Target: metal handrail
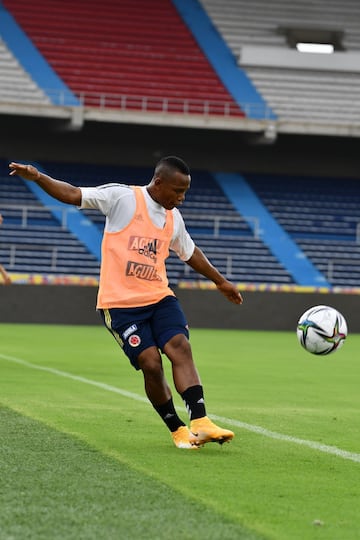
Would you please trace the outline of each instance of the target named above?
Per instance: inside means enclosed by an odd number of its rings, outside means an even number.
[[[212,220],[214,224],[213,229],[213,237],[220,237],[220,228],[222,222],[232,222],[236,221],[241,222],[249,222],[253,224],[252,227],[253,233],[255,238],[258,239],[260,234],[260,223],[258,218],[254,216],[243,216],[213,215],[204,215],[204,216],[197,214],[194,217],[191,213],[182,212],[182,214],[185,219],[195,219],[198,221],[207,221]],[[4,212],[4,210],[19,210],[21,213],[21,227],[24,228],[28,226],[29,212],[39,212],[39,214],[51,211],[61,212],[61,229],[67,229],[67,214],[70,209],[66,207],[60,208],[57,206],[42,206],[28,205],[10,204],[8,205],[0,205],[0,209]]]
[[[269,119],[273,119],[273,112],[266,102],[258,102],[242,103],[240,107],[235,101],[227,100],[204,99],[173,97],[164,97],[102,92],[89,91],[85,91],[70,93],[69,91],[61,89],[43,89],[55,105],[66,106],[71,106],[94,107],[102,109],[112,108],[130,112],[139,111],[144,112],[177,113],[185,115],[194,114],[205,116],[213,115],[226,117],[233,116],[252,116],[254,113],[258,118]]]
[[[350,265],[355,265],[359,268],[359,259],[357,258],[352,258],[354,259],[348,258],[341,258],[337,259],[332,259],[328,260],[327,264],[326,275],[328,281],[330,282],[334,279],[334,275],[335,265],[343,265],[341,264]]]
[[[252,229],[255,239],[259,239],[260,233],[261,231],[259,218],[255,216],[247,216],[211,215],[204,215],[198,214],[194,215],[190,213],[185,212],[181,212],[186,224],[188,220],[194,219],[198,222],[210,220],[214,222],[213,231],[213,236],[218,238],[220,236],[220,232],[221,222],[227,222],[252,223]]]
[[[51,212],[53,216],[55,212],[61,214],[61,228],[66,230],[67,226],[67,215],[70,209],[66,207],[63,208],[58,206],[49,206],[31,205],[9,204],[4,205],[0,205],[1,212],[4,213],[10,210],[20,211],[21,215],[21,222],[20,226],[23,228],[27,227],[29,218],[29,213],[32,212],[42,214]]]
[[[20,256],[18,252],[27,251],[46,251],[50,252],[51,258],[51,265],[50,269],[55,272],[57,268],[58,251],[58,247],[56,246],[37,245],[29,244],[12,243],[10,244],[0,243],[0,248],[3,249],[4,248],[9,249],[9,261],[6,268],[10,269],[15,267],[16,261],[17,256]]]

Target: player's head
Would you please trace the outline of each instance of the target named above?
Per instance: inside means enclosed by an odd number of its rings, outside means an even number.
[[[179,205],[184,201],[186,192],[189,188],[191,179],[189,166],[183,160],[175,156],[168,156],[162,158],[156,165],[153,177],[148,187],[148,190],[153,199],[165,208],[170,210]]]
[[[160,159],[157,164],[155,168],[155,176],[159,174],[165,174],[172,171],[178,171],[185,175],[190,175],[190,170],[187,164],[180,158],[176,156],[168,156]]]

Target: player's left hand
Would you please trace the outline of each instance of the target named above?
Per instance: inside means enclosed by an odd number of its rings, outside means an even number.
[[[242,296],[240,292],[234,284],[226,280],[219,284],[217,286],[218,290],[230,301],[236,304],[242,304],[243,300]]]

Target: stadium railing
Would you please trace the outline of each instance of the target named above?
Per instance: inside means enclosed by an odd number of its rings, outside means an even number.
[[[266,104],[256,103],[249,103],[243,104],[241,109],[234,102],[211,99],[206,100],[191,98],[180,98],[161,96],[152,96],[112,93],[102,92],[82,91],[74,93],[79,100],[82,106],[100,108],[100,109],[115,108],[124,111],[134,111],[166,113],[191,114],[207,116],[212,115],[217,115],[227,117],[232,116],[245,117],[250,116],[255,113],[266,119],[272,119],[272,111]],[[66,106],[70,105],[70,96],[65,91],[58,89],[47,89],[46,93],[51,99],[55,103],[61,106]]]

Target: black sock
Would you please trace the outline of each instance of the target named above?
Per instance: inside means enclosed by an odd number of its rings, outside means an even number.
[[[196,385],[191,387],[190,387],[181,394],[181,396],[186,406],[189,416],[190,420],[200,418],[206,416],[206,412],[204,400],[203,387],[200,385]]]
[[[154,409],[156,410],[171,432],[175,431],[181,426],[185,426],[184,422],[180,419],[175,410],[172,398],[164,404],[157,406],[154,405]]]

